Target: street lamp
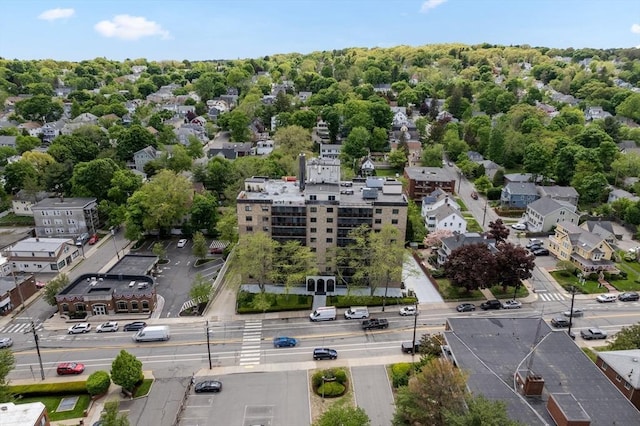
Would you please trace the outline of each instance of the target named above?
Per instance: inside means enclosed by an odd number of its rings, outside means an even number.
[[[412,363],[414,358],[415,352],[415,347],[416,335],[417,327],[418,307],[418,303],[417,298],[415,304],[414,325],[413,330],[412,351]]]
[[[485,202],[484,210],[483,215],[482,227],[484,228],[485,224],[486,214],[487,210],[488,198]]]
[[[119,253],[115,238],[115,229],[112,227],[110,230],[114,246],[118,260],[120,259]]]
[[[209,322],[207,319],[206,324],[206,332],[207,348],[209,365],[210,371],[212,368],[211,350],[210,347],[210,333]]]
[[[568,334],[572,339],[575,337],[573,337],[571,332],[573,315],[574,314],[573,309],[574,311],[574,302],[576,291],[576,289],[573,285],[571,288],[572,299],[571,297],[571,305],[569,313],[569,321]]]

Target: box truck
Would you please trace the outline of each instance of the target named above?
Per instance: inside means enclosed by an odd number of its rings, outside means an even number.
[[[335,320],[336,318],[336,309],[334,305],[329,307],[319,307],[315,310],[309,315],[310,320],[314,322],[318,321],[322,321]]]
[[[131,338],[136,342],[161,341],[166,341],[170,339],[170,331],[168,326],[148,326],[139,331]]]

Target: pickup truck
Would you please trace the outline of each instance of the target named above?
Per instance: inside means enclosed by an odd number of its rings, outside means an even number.
[[[364,320],[362,323],[362,330],[379,329],[383,329],[388,328],[389,324],[387,319],[379,319],[371,318],[373,319]]]
[[[588,328],[590,329],[582,330],[580,333],[582,338],[586,340],[599,339],[606,339],[607,337],[607,333],[597,328]]]

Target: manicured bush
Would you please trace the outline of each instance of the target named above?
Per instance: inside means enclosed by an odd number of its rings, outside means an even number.
[[[349,295],[345,296],[327,296],[327,305],[331,306],[335,306],[339,308],[344,308],[352,306],[382,306],[384,298],[381,296],[370,296]],[[385,302],[386,306],[392,306],[413,305],[416,301],[416,297],[404,297],[400,298],[392,297],[387,297]]]
[[[111,383],[111,379],[109,374],[105,371],[100,370],[93,373],[88,377],[86,384],[86,389],[89,394],[93,396],[105,394],[108,390]]]
[[[326,382],[318,387],[316,393],[321,396],[323,396],[327,398],[336,397],[343,395],[346,391],[346,387],[342,384],[336,381],[331,382]]]
[[[9,386],[12,394],[24,396],[35,396],[56,394],[57,395],[78,394],[87,393],[87,388],[86,381],[75,381],[71,382],[39,383],[34,384]]]
[[[401,386],[407,386],[412,368],[411,363],[398,363],[391,366],[391,373],[392,385],[395,389]]]

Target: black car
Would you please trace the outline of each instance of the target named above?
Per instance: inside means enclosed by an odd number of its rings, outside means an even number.
[[[549,250],[545,248],[540,248],[532,251],[535,256],[548,256],[549,254]]]
[[[412,341],[405,341],[407,342],[402,342],[401,347],[403,353],[419,353],[420,349],[420,341],[410,342]]]
[[[462,303],[457,306],[456,309],[459,312],[464,312],[475,311],[476,308],[474,304],[470,303]]]
[[[498,300],[488,300],[488,301],[481,303],[480,307],[482,310],[501,309],[502,307],[502,303]]]
[[[638,293],[634,292],[623,292],[625,293],[621,293],[618,297],[618,300],[623,301],[637,301],[640,299],[640,295]]]
[[[125,325],[124,324],[123,330],[126,331],[137,331],[142,329],[146,327],[147,325],[145,322],[141,321],[134,321],[136,322],[129,323]]]
[[[564,328],[569,327],[570,323],[568,319],[561,317],[556,317],[551,320],[551,324],[553,327],[560,328]]]
[[[203,381],[196,384],[194,389],[196,393],[200,393],[209,392],[217,393],[221,391],[222,387],[222,382],[214,380],[209,380],[207,381]]]
[[[336,350],[327,348],[315,348],[313,354],[313,359],[316,360],[332,359],[336,359],[338,355]]]

